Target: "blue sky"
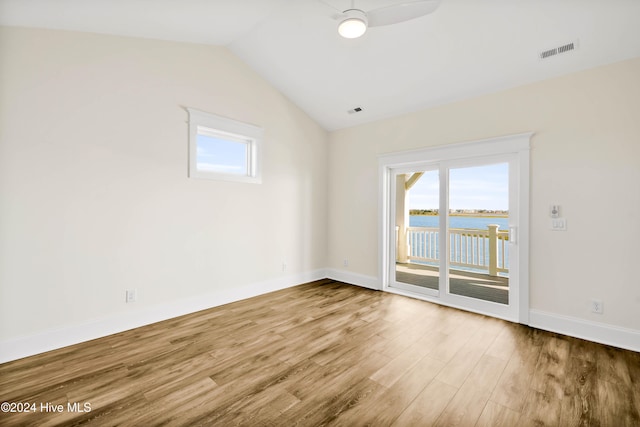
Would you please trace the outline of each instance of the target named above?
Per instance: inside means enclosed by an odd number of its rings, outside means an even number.
[[[450,209],[473,209],[508,210],[508,163],[465,168],[458,168],[450,170]],[[419,181],[409,190],[409,209],[438,209],[438,171],[431,171],[425,173]]]
[[[197,169],[201,171],[206,171],[237,174],[247,174],[247,160],[246,156],[247,144],[199,134],[197,136]]]

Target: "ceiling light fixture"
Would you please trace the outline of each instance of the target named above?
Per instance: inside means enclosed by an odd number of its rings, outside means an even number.
[[[345,17],[340,22],[338,26],[338,32],[342,37],[351,39],[361,37],[366,32],[368,23],[366,15],[364,12],[358,9],[350,9],[343,12]]]

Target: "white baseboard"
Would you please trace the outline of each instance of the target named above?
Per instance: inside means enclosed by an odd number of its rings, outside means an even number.
[[[380,290],[381,286],[377,277],[369,276],[338,269],[325,269],[326,277],[334,280],[371,289],[376,290]]]
[[[328,277],[325,270],[317,270],[309,272],[265,281],[231,289],[227,289],[139,310],[124,313],[120,312],[103,318],[91,320],[81,324],[48,330],[30,336],[20,337],[0,342],[0,363],[11,361],[76,344],[191,313],[287,288]]]
[[[535,310],[530,310],[529,326],[574,337],[638,352],[640,352],[640,331],[566,316]]]

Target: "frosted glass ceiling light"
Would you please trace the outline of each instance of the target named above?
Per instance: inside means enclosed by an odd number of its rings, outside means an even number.
[[[363,11],[356,9],[351,9],[344,12],[345,17],[341,21],[338,27],[338,32],[342,37],[351,39],[360,37],[367,31],[367,19],[365,14]]]

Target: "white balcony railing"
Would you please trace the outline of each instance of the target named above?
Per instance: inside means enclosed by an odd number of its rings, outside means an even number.
[[[486,271],[493,276],[497,276],[501,273],[508,273],[508,245],[509,235],[508,231],[498,230],[499,225],[489,225],[487,230],[473,229],[449,229],[450,244],[449,263],[451,267],[460,267]],[[408,247],[407,254],[408,260],[435,263],[439,262],[439,229],[428,227],[408,227],[406,239]]]

